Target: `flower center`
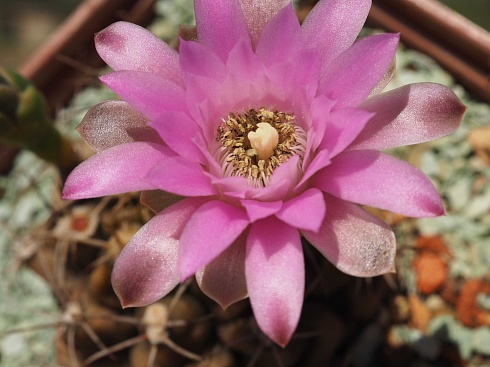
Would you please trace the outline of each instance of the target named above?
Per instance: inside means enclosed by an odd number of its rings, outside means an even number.
[[[246,178],[252,187],[263,187],[267,185],[275,169],[281,164],[285,162],[293,155],[298,155],[300,165],[304,155],[306,143],[306,132],[296,124],[295,116],[285,112],[275,111],[264,108],[257,110],[251,109],[239,114],[230,113],[227,119],[223,119],[223,124],[218,127],[217,136],[216,154],[217,160],[222,168],[223,176],[241,176]]]

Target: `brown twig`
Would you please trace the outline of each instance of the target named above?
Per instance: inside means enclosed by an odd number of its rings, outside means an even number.
[[[26,62],[19,70],[21,74],[32,80],[37,87],[46,94],[50,108],[54,111],[65,104],[78,88],[82,88],[87,79],[84,70],[74,67],[74,63],[81,63],[86,66],[85,70],[99,67],[103,65],[95,50],[93,40],[94,34],[115,21],[123,19],[139,24],[147,24],[153,13],[153,6],[156,0],[85,0],[45,43]],[[65,62],[67,58],[75,61],[69,63]]]
[[[462,84],[477,96],[490,103],[490,33],[470,21],[464,17],[435,0],[374,0],[369,19],[370,23],[393,32],[400,32],[402,42],[425,53],[433,58],[446,69]]]

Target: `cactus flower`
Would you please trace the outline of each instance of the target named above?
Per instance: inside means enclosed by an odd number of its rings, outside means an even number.
[[[167,294],[180,282],[195,274],[201,290],[224,307],[248,296],[259,328],[277,344],[286,346],[298,324],[304,296],[305,274],[301,235],[340,270],[354,276],[369,277],[394,271],[395,237],[388,225],[362,208],[367,205],[414,217],[440,216],[444,213],[442,201],[431,181],[415,167],[379,151],[388,148],[427,141],[449,134],[459,126],[465,109],[453,92],[443,86],[431,83],[412,84],[381,94],[390,78],[399,35],[380,34],[355,41],[371,7],[371,0],[320,0],[301,26],[290,1],[242,0],[194,0],[198,40],[180,40],[179,53],[143,28],[124,22],[115,23],[95,36],[97,51],[114,71],[100,79],[124,101],[107,101],[91,109],[79,129],[96,154],[78,166],[67,179],[62,196],[67,199],[80,199],[142,190],[142,201],[159,212],[126,245],[116,262],[112,278],[114,288],[124,307],[149,305]],[[173,205],[166,206],[167,195],[172,193]]]

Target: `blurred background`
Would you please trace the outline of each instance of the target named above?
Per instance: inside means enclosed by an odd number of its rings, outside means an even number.
[[[18,68],[34,51],[70,13],[83,0],[0,0],[0,65],[13,68]]]
[[[17,69],[29,56],[69,14],[83,0],[0,0],[0,65]],[[443,2],[486,29],[490,31],[490,0],[443,0]],[[170,2],[177,0],[166,0]]]

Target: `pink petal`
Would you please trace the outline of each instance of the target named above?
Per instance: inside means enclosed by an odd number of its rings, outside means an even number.
[[[252,43],[253,46],[257,45],[259,39],[266,24],[284,7],[290,3],[290,0],[276,0],[272,1],[256,0],[240,0],[243,11]]]
[[[466,108],[449,88],[435,83],[418,83],[405,86],[368,99],[360,108],[375,113],[361,133],[348,149],[374,149],[378,150],[424,142],[444,136],[454,131],[460,124]]]
[[[325,215],[326,209],[322,192],[317,189],[313,188],[307,190],[298,196],[284,203],[282,207],[275,215],[278,218],[295,228],[312,231],[318,231]]]
[[[181,40],[179,48],[180,62],[181,69],[186,72],[195,75],[214,79],[221,82],[225,77],[227,72],[225,65],[218,55],[211,50],[209,48],[198,42],[192,41],[185,41]]]
[[[212,261],[201,270],[196,273],[196,277],[198,284],[203,292],[209,297],[217,302],[224,309],[236,302],[241,300],[247,297],[247,291],[245,275],[245,262],[246,240],[246,235],[242,234],[239,238]]]
[[[277,13],[264,28],[256,49],[257,56],[267,65],[283,62],[302,49],[302,37],[301,28],[296,14],[291,3]]]
[[[173,112],[166,112],[160,117],[153,121],[151,125],[158,133],[169,147],[183,157],[191,161],[202,163],[204,163],[204,158],[200,150],[193,141],[194,138],[201,133],[201,129],[197,125],[187,114],[177,111],[178,112],[171,111]]]
[[[199,42],[205,45],[215,52],[225,62],[229,53],[240,40],[247,40],[250,42],[247,26],[240,4],[239,0],[195,0],[194,4],[195,8],[195,16]]]
[[[318,59],[315,50],[302,50],[284,62],[270,66],[267,75],[271,80],[274,87],[279,88],[289,101],[294,101],[290,108],[294,108],[294,113],[298,116],[304,116],[306,111],[310,106],[311,102],[317,93],[318,81]]]
[[[304,261],[300,238],[298,231],[274,217],[270,217],[252,224],[247,241],[247,248],[245,266],[247,286],[254,315],[261,330],[276,343],[283,347],[288,343],[298,323],[303,302],[305,277]]]
[[[327,149],[330,153],[330,158],[334,157],[341,152],[354,141],[374,114],[355,108],[344,108],[333,112],[326,117],[326,132],[323,140],[319,147],[322,149]]]
[[[264,67],[255,54],[252,49],[249,43],[241,41],[233,48],[229,54],[227,62],[227,69],[231,71],[236,76],[239,78],[242,78],[249,81],[253,81],[263,74]]]
[[[67,199],[81,199],[119,194],[127,192],[157,189],[155,185],[145,179],[148,172],[158,163],[174,155],[168,148],[154,143],[135,142],[120,145],[113,147],[96,154],[83,162],[72,171],[66,181],[63,189],[62,198]]]
[[[392,78],[395,72],[396,68],[396,56],[395,56],[392,61],[387,71],[382,78],[378,83],[373,89],[370,94],[369,97],[376,95],[382,92],[384,88],[388,85]]]
[[[282,202],[280,201],[266,202],[268,201],[246,200],[240,200],[241,203],[245,209],[249,218],[250,222],[252,223],[260,219],[263,219],[270,216],[275,214],[280,210],[282,206]]]
[[[147,207],[155,213],[158,213],[164,209],[184,199],[184,197],[176,195],[166,192],[159,190],[151,190],[149,191],[143,191],[140,196],[140,203]]]
[[[307,48],[317,50],[320,57],[320,69],[322,74],[335,58],[350,47],[356,39],[366,19],[371,6],[371,0],[350,0],[347,2],[344,0],[320,0],[309,14],[303,23],[302,27],[304,40]]]
[[[193,274],[199,269],[208,264],[232,244],[245,229],[249,223],[248,219],[244,210],[238,207],[219,201],[209,201],[198,209],[188,221],[179,239],[180,243],[179,264],[180,274],[182,281]]]
[[[314,177],[312,185],[344,200],[388,210],[408,216],[415,217],[430,217],[445,214],[442,201],[436,189],[430,180],[416,168],[405,162],[376,151],[366,150],[357,150],[342,153],[332,160],[332,164],[321,171]]]
[[[315,136],[308,136],[308,147],[307,151],[314,151],[318,146],[323,139],[326,134],[327,125],[328,117],[332,111],[333,107],[335,106],[335,102],[331,100],[324,96],[319,95],[313,100],[310,105],[310,111],[312,122],[312,127],[315,132]]]
[[[77,129],[90,147],[97,152],[122,144],[139,141],[143,141],[163,144],[163,142],[155,130],[148,125],[148,121],[142,114],[131,107],[125,101],[105,101],[91,108],[84,117]]]
[[[387,71],[395,54],[399,38],[399,34],[382,34],[361,39],[346,51],[340,55],[331,63],[322,76],[319,89],[320,93],[337,102],[335,109],[348,106],[355,107],[365,100]]]
[[[142,71],[157,74],[178,84],[182,84],[181,75],[179,66],[178,53],[161,40],[146,29],[135,24],[120,21],[113,24],[96,34],[95,39],[95,43],[97,51],[104,61],[115,70],[125,70]]]
[[[325,202],[327,206],[327,213],[320,229],[317,233],[309,231],[301,231],[306,239],[314,246],[331,262],[340,270],[353,276],[370,277],[394,271],[395,267],[396,241],[395,236],[388,225],[376,217],[368,213],[356,205],[325,194]]]
[[[153,218],[141,228],[125,247],[117,259],[115,263],[112,275],[112,283],[115,291],[121,302],[123,307],[134,307],[145,306],[156,301],[171,291],[179,283],[178,262],[178,241],[174,237],[176,233],[180,232],[190,215],[202,204],[202,200],[196,199],[186,199],[168,208]]]
[[[186,109],[183,89],[175,83],[157,75],[145,72],[131,71],[117,71],[100,77],[101,81],[118,94],[131,105],[150,119],[156,119],[168,110],[174,110],[183,111]]]
[[[295,186],[299,182],[301,169],[298,164],[299,163],[299,159],[297,155],[293,155],[285,162],[275,169],[270,181],[269,185],[254,192],[253,198],[262,201],[278,201],[283,200],[286,196]]]
[[[209,177],[204,174],[203,167],[198,163],[190,161],[182,157],[171,157],[162,160],[149,171],[146,180],[152,184],[153,188],[157,188],[161,190],[170,192],[177,195],[188,196],[207,196],[216,194],[216,191],[212,185]]]
[[[296,185],[295,191],[297,191],[315,174],[320,170],[329,165],[331,162],[329,158],[331,153],[327,150],[320,150],[315,156],[312,162],[307,167],[305,172],[297,186]]]

